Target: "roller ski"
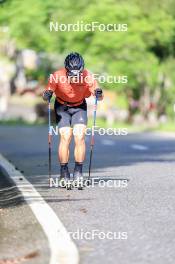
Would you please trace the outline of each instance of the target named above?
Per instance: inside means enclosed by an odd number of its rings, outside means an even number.
[[[83,179],[82,168],[82,163],[80,163],[76,162],[75,165],[73,176],[73,186],[79,190],[83,190],[83,185],[84,187],[83,183]]]

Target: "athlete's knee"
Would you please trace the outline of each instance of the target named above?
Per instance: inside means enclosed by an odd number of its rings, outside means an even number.
[[[68,135],[61,135],[60,138],[60,143],[64,144],[64,146],[69,145],[71,140],[71,135],[67,136]]]
[[[82,133],[74,135],[74,140],[76,145],[84,144],[85,142],[85,134],[84,133],[80,134]]]
[[[86,129],[86,125],[82,124],[78,124],[74,126],[73,129],[73,135],[76,137],[83,138],[85,135]]]
[[[81,124],[77,125],[79,124],[75,125],[73,131],[75,143],[83,143],[85,139],[85,134],[86,126]]]
[[[64,128],[60,128],[59,133],[60,131],[60,141],[64,143],[65,144],[69,144],[71,140],[72,136],[72,129],[69,127],[62,127]]]

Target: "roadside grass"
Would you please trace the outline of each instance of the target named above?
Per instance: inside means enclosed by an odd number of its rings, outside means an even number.
[[[101,118],[97,118],[96,121],[96,127],[99,128],[116,128],[120,129],[124,128],[128,129],[129,132],[139,132],[150,131],[171,132],[175,132],[175,121],[169,121],[156,127],[150,127],[143,124],[144,125],[135,125],[124,122],[116,122],[112,124],[108,124],[105,119]],[[46,125],[48,124],[46,119],[42,118],[37,119],[37,121],[33,122],[29,122],[20,118],[16,119],[12,119],[4,120],[0,120],[0,125],[15,126],[41,126]],[[88,127],[92,127],[93,125],[93,118],[89,118],[88,121]],[[54,121],[52,124],[54,126],[56,125]]]
[[[99,128],[115,128],[120,129],[125,128],[130,132],[137,132],[150,131],[171,132],[175,132],[175,120],[172,119],[165,123],[157,126],[158,127],[151,127],[148,123],[148,125],[143,124],[139,125],[136,125],[125,122],[115,122],[112,124],[108,124],[106,120],[102,118],[97,117],[96,123],[96,127]],[[15,118],[17,119],[0,120],[0,125],[19,126],[19,125],[24,126],[31,126],[40,125],[38,126],[46,125],[48,124],[47,119],[42,118],[38,118],[36,121],[32,122],[27,121],[22,119],[23,118]],[[29,107],[32,107],[36,105],[36,103],[43,103],[43,101],[40,97],[36,97],[36,98],[30,95],[26,96],[24,96],[21,100],[21,97],[17,95],[13,95],[11,98],[11,104],[22,105],[20,104],[25,105],[24,104]],[[127,108],[126,100],[125,96],[116,96],[117,103],[118,107],[119,106],[123,109]],[[92,127],[93,125],[93,119],[92,117],[88,119],[88,127]],[[52,122],[52,125],[55,126],[55,122]],[[52,102],[54,103],[54,98],[52,98]]]
[[[171,122],[167,122],[167,123],[159,125],[157,129],[156,130],[164,132],[175,132],[175,121],[172,120]]]
[[[24,120],[20,118],[17,119],[1,120],[0,121],[0,125],[4,125],[15,126],[19,125],[26,126],[44,125],[48,124],[46,119],[38,119],[37,121],[33,122],[29,122]],[[140,131],[143,131],[144,129],[145,128],[141,129],[140,127],[134,126],[131,124],[126,123],[122,122],[116,122],[109,126],[105,120],[101,118],[97,118],[96,123],[96,127],[103,128],[110,128],[108,127],[115,128],[126,128],[129,130],[135,130],[140,129]],[[90,118],[88,120],[88,127],[92,127],[93,125],[93,120],[94,119]],[[51,124],[54,125],[55,125],[55,123]]]
[[[34,122],[29,122],[24,120],[20,118],[15,119],[1,120],[0,121],[0,125],[19,126],[19,125],[24,126],[31,126],[40,125],[44,125],[47,123],[42,119],[40,119]]]
[[[105,120],[101,118],[97,118],[96,123],[96,127],[99,128],[115,128],[120,129],[124,128],[128,129],[129,132],[138,132],[151,131],[170,132],[175,132],[175,122],[168,122],[164,124],[162,124],[157,127],[149,127],[145,125],[139,126],[141,125],[135,125],[124,122],[116,122],[110,125]],[[37,126],[48,125],[47,120],[43,119],[38,119],[37,121],[33,122],[28,122],[20,118],[18,119],[0,120],[0,125],[19,126],[19,125],[24,126]],[[89,118],[88,121],[88,127],[92,127],[93,125],[93,118]],[[52,124],[55,126],[55,123]]]
[[[107,127],[116,128],[126,128],[131,132],[142,132],[146,131],[150,132],[152,131],[169,132],[175,132],[175,121],[173,121],[173,120],[166,123],[160,125],[156,127],[151,127],[147,125],[136,125],[124,122],[116,122],[111,125],[107,124],[107,122],[103,119],[101,119],[97,118],[96,122],[96,126],[98,127],[109,128]],[[88,122],[88,126],[91,127],[93,124],[93,120],[91,117]]]
[[[115,122],[112,124],[108,124],[104,119],[98,118],[97,117],[96,123],[96,127],[98,128],[102,127],[107,129],[107,128],[111,127],[110,128],[122,129],[125,128],[129,131],[127,132],[137,132],[152,131],[157,130],[152,128],[151,128],[145,125],[136,125],[124,122]],[[92,127],[93,123],[93,119],[91,118],[89,118],[88,123],[88,127]]]

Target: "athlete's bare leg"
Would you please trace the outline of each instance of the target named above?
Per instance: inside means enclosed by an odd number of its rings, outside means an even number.
[[[59,160],[61,164],[68,163],[69,159],[69,146],[71,141],[72,135],[72,128],[68,127],[63,127],[59,129],[60,137],[60,141],[58,149],[58,160]]]
[[[75,145],[74,153],[75,161],[78,162],[82,163],[84,161],[85,157],[86,146],[85,145],[85,138],[86,126],[82,124],[78,124],[74,126],[73,130]]]

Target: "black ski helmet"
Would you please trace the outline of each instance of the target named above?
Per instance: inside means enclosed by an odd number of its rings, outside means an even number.
[[[69,76],[76,76],[83,71],[84,67],[84,62],[83,58],[79,53],[73,52],[69,54],[68,54],[66,58],[65,59],[65,60],[64,64],[66,69]]]

